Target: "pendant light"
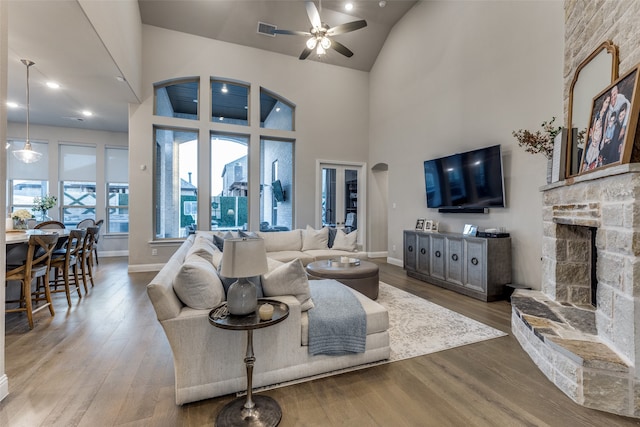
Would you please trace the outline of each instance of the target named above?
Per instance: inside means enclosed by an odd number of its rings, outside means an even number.
[[[33,163],[39,161],[43,154],[33,150],[30,142],[29,135],[30,100],[29,83],[29,67],[35,64],[32,60],[25,59],[20,60],[26,67],[26,105],[27,109],[26,124],[26,141],[23,149],[13,151],[14,156],[20,161],[26,163]]]

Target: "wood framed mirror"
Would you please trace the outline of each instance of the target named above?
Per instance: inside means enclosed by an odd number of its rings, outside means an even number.
[[[609,40],[604,42],[599,46],[582,62],[577,67],[569,89],[569,94],[567,128],[571,130],[567,135],[565,179],[578,174],[583,148],[578,140],[578,134],[587,129],[593,97],[612,83],[618,79],[619,67],[618,47]],[[584,145],[585,136],[582,141]]]

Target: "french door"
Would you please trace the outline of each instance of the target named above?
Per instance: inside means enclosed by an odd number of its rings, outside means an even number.
[[[323,163],[319,164],[320,183],[319,198],[321,225],[331,227],[342,228],[348,233],[357,229],[362,226],[362,214],[364,189],[362,175],[363,166],[359,165]],[[361,242],[360,235],[357,240]]]

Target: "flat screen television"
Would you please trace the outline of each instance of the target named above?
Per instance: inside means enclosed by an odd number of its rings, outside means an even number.
[[[430,208],[450,209],[451,211],[468,209],[505,207],[504,184],[502,163],[501,146],[497,145],[425,161],[424,165],[427,205]]]
[[[274,198],[279,202],[284,202],[285,200],[285,196],[283,188],[280,180],[276,180],[272,182],[272,187]]]

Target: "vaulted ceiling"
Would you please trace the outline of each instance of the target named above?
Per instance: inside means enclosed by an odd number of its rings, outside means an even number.
[[[10,108],[7,113],[9,121],[24,122],[26,118],[26,70],[20,59],[32,59],[36,63],[31,69],[30,119],[32,124],[37,124],[114,131],[126,131],[128,127],[128,103],[135,103],[139,101],[126,82],[120,81],[121,73],[79,4],[76,0],[9,0],[9,47],[8,100],[18,103],[18,108]],[[210,38],[298,57],[303,50],[306,38],[301,36],[279,35],[274,37],[258,34],[258,22],[270,23],[280,29],[309,31],[310,25],[303,0],[138,0],[142,23]],[[332,50],[321,58],[313,54],[307,59],[365,71],[370,71],[391,28],[417,1],[411,0],[386,0],[383,8],[379,0],[353,0],[354,8],[348,12],[344,10],[345,1],[322,1],[320,14],[322,19],[330,27],[365,18],[368,25],[362,29],[334,37],[354,52],[354,57],[347,58]],[[51,90],[45,85],[52,79],[61,85],[61,89]],[[82,116],[82,110],[92,110],[93,117]]]

